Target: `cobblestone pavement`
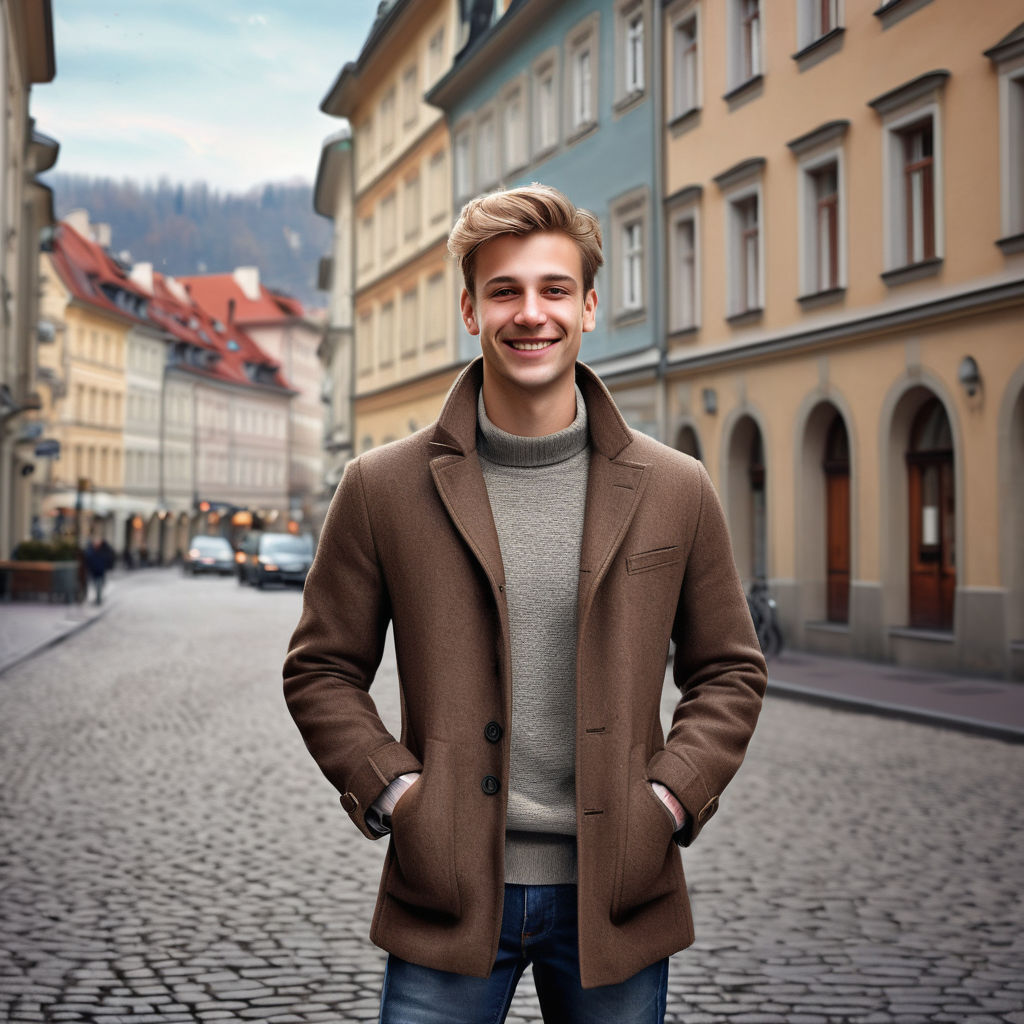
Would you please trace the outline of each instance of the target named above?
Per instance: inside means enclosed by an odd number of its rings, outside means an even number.
[[[0,1020],[16,1022],[358,1021],[375,1019],[384,957],[366,938],[384,846],[356,833],[303,747],[280,697],[279,665],[301,601],[295,591],[254,591],[228,580],[186,579],[162,570],[125,584],[116,607],[89,629],[13,668],[0,679]],[[960,1021],[1024,1023],[1024,811],[1020,797],[1024,747],[920,725],[819,708],[775,698],[768,702],[743,769],[723,800],[722,811],[684,858],[693,896],[698,943],[672,960],[668,1021],[701,1024]],[[540,1020],[528,976],[521,984],[509,1020],[521,1024]],[[390,724],[397,715],[394,668],[387,661],[375,693]]]

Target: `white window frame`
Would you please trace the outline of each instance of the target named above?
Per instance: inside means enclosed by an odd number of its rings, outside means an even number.
[[[433,225],[445,219],[448,210],[449,198],[449,187],[446,150],[442,149],[435,152],[429,159],[427,174],[427,216],[429,224]]]
[[[801,51],[837,29],[844,27],[844,19],[843,0],[797,0],[797,50]],[[821,12],[823,3],[828,5],[831,25],[824,27]]]
[[[700,4],[694,2],[681,5],[672,13],[669,27],[671,43],[671,102],[669,119],[673,121],[701,108],[702,102],[702,78],[701,9]],[[693,81],[691,90],[685,73],[690,61],[684,60],[686,50],[681,43],[684,26],[693,26],[693,51],[692,55]]]
[[[396,347],[395,343],[396,323],[394,297],[382,302],[379,313],[377,335],[378,361],[378,368],[384,368],[394,365]]]
[[[445,280],[445,271],[439,270],[428,278],[425,285],[425,335],[424,348],[434,348],[444,344],[447,333],[447,290]]]
[[[399,328],[400,340],[400,355],[404,360],[413,357],[418,353],[420,328],[419,319],[419,287],[418,282],[411,287],[404,290],[400,298]]]
[[[420,235],[422,228],[422,178],[418,168],[415,173],[405,179],[403,187],[403,234],[405,241],[412,241]]]
[[[883,183],[884,257],[886,272],[895,271],[944,258],[944,207],[943,142],[941,108],[937,99],[929,97],[887,117],[884,122],[883,165]],[[904,174],[905,169],[904,138],[907,132],[926,120],[931,120],[933,151],[933,171],[932,175],[934,254],[922,261],[915,261],[907,248],[907,210]]]
[[[357,364],[357,371],[359,375],[366,375],[373,372],[375,363],[375,339],[374,335],[375,321],[374,310],[371,308],[360,313],[357,321],[356,340]]]
[[[800,243],[800,297],[811,297],[833,289],[820,287],[818,271],[820,267],[820,240],[817,229],[818,201],[815,184],[817,175],[830,165],[835,165],[837,177],[836,245],[837,253],[836,280],[835,289],[847,288],[848,281],[847,244],[847,199],[845,151],[841,143],[817,149],[802,156],[798,165],[798,235]]]
[[[414,63],[406,68],[403,72],[401,81],[402,99],[402,115],[403,127],[407,129],[415,125],[419,115],[420,99],[418,88],[418,65]]]
[[[442,77],[445,69],[444,62],[445,26],[441,24],[429,38],[427,50],[427,71],[428,85],[432,84]]]
[[[612,316],[615,321],[627,320],[631,322],[646,318],[650,298],[650,276],[652,269],[648,253],[651,238],[650,223],[650,198],[646,186],[632,190],[613,201],[610,207],[611,236],[610,268],[612,272]],[[631,242],[628,236],[633,228],[639,229],[639,242]]]
[[[726,241],[727,314],[727,319],[757,314],[763,311],[765,300],[765,210],[762,180],[759,174],[755,179],[734,186],[726,191],[724,204]],[[757,279],[751,291],[744,265],[746,250],[743,237],[742,208],[752,199],[757,201]]]
[[[455,126],[452,137],[453,183],[454,191],[457,202],[463,202],[472,196],[475,190],[474,141],[473,121],[467,119]]]
[[[744,4],[748,0],[727,0],[729,17],[728,26],[729,43],[728,64],[728,78],[730,90],[738,89],[749,82],[754,81],[765,74],[764,29],[765,4],[762,0],[756,0],[758,9],[756,32],[751,36],[749,62],[746,45],[746,32],[744,24]]]
[[[552,47],[534,61],[531,70],[531,103],[532,153],[535,160],[552,152],[559,145],[559,52],[557,47]],[[550,90],[545,97],[544,83],[550,83]]]
[[[598,120],[600,42],[598,30],[599,24],[599,12],[595,11],[571,30],[568,34],[566,45],[565,100],[567,136],[570,141],[582,136],[594,127]],[[581,73],[579,61],[582,54],[589,54],[585,76]]]
[[[395,86],[391,85],[385,92],[381,100],[379,120],[381,124],[380,141],[380,149],[382,156],[388,153],[394,148],[396,140],[397,99]]]
[[[671,209],[669,216],[669,239],[670,276],[668,317],[670,333],[698,329],[701,324],[701,207],[700,198],[696,197]],[[688,274],[682,273],[683,254],[680,242],[680,229],[684,224],[688,225],[691,233],[690,269]],[[682,282],[689,277],[689,291],[688,302]]]
[[[478,111],[475,129],[475,158],[478,190],[484,190],[498,184],[501,171],[501,164],[498,115],[493,103]]]
[[[649,49],[650,31],[650,18],[647,0],[616,0],[615,20],[616,32],[615,47],[616,107],[631,105],[646,94],[650,63]]]
[[[398,243],[397,195],[394,189],[382,198],[379,205],[379,229],[381,257],[384,262],[397,251]]]
[[[374,166],[376,155],[374,148],[374,118],[370,115],[357,127],[356,140],[357,154],[359,171],[364,174]]]
[[[1008,252],[1024,251],[1024,230],[1024,52],[1016,56],[998,63],[999,72],[1000,175],[1001,239],[1017,241],[1013,244],[1001,247]]]
[[[358,243],[359,247],[358,258],[358,268],[361,273],[372,270],[376,262],[375,241],[375,220],[373,212],[359,219]]]
[[[526,74],[521,74],[503,88],[499,103],[502,165],[502,170],[505,175],[510,175],[526,167],[529,162],[527,111],[528,107],[528,80]],[[518,105],[518,123],[514,124],[509,120]]]

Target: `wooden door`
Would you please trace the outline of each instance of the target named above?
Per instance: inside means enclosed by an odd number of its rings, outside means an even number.
[[[828,621],[846,623],[849,619],[850,556],[850,468],[848,438],[844,422],[837,413],[828,433],[824,466],[826,481],[827,606],[826,612]]]

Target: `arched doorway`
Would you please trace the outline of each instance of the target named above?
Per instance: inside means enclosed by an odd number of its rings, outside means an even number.
[[[831,622],[845,623],[849,620],[850,564],[850,459],[849,438],[843,417],[836,411],[827,433],[823,466],[825,479],[826,555],[826,619]]]
[[[956,582],[955,527],[956,523],[955,485],[952,433],[948,417],[942,403],[932,396],[922,404],[913,421],[906,458],[908,478],[909,542],[909,623],[913,628],[952,631]]]
[[[761,430],[751,416],[747,415],[740,418],[732,432],[728,452],[728,517],[738,571],[744,579],[761,579],[767,577],[767,537],[766,474],[764,460],[764,449]]]
[[[678,433],[676,444],[676,449],[702,462],[703,460],[699,439],[693,426],[687,424],[681,427]]]

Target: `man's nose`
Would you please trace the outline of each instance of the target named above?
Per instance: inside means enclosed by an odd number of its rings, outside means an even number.
[[[538,326],[546,321],[546,317],[538,294],[528,290],[523,293],[520,307],[514,319],[517,324],[530,327]]]

